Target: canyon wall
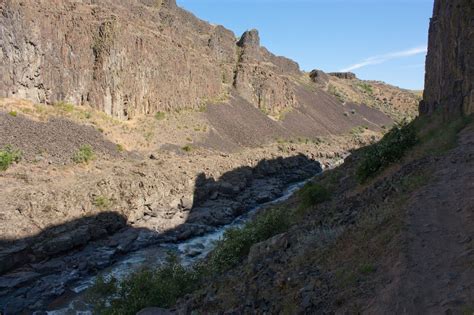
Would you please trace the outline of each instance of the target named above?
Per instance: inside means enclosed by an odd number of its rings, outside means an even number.
[[[474,80],[474,2],[470,0],[435,0],[433,16],[430,24],[428,53],[426,63],[426,72],[424,98],[420,105],[420,114],[429,114],[439,109],[447,116],[458,115],[462,113],[467,115],[474,112],[474,92],[473,88]]]
[[[258,32],[254,30],[246,32],[239,41],[232,32],[221,26],[215,26],[201,20],[177,6],[174,0],[35,0],[29,1],[7,0],[0,3],[0,97],[17,97],[43,103],[67,102],[90,105],[120,119],[127,119],[139,114],[152,114],[158,111],[166,111],[198,108],[209,102],[215,102],[227,99],[233,90],[254,105],[269,112],[296,105],[295,94],[287,76],[300,75],[298,64],[285,58],[275,56],[260,46]]]

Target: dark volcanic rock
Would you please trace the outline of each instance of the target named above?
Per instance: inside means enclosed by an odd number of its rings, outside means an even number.
[[[324,72],[320,70],[314,69],[316,70],[312,70],[309,75],[312,81],[321,85],[325,85],[329,80],[329,76]]]
[[[437,109],[441,109],[445,116],[459,115],[460,113],[469,114],[474,112],[474,92],[473,88],[474,80],[474,2],[470,0],[435,0],[433,17],[430,24],[428,53],[426,63],[426,72],[424,98],[420,105],[420,114],[424,115],[432,113]]]
[[[340,78],[340,79],[344,79],[349,80],[355,79],[357,78],[355,74],[351,72],[331,72],[333,73],[328,73],[328,75]]]
[[[253,30],[246,31],[241,37],[237,44],[238,46],[243,48],[248,47],[260,47],[260,39],[258,31],[255,29],[251,29]]]

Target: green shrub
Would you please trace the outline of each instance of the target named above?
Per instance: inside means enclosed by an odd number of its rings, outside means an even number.
[[[299,192],[300,196],[302,200],[301,206],[305,208],[311,206],[330,200],[331,194],[329,190],[325,187],[319,184],[315,183],[309,183],[302,188]]]
[[[158,120],[164,120],[166,118],[166,114],[163,112],[160,111],[155,114],[155,119]]]
[[[95,159],[95,155],[93,149],[90,145],[82,145],[72,158],[74,162],[79,164],[82,163],[87,163],[92,160]]]
[[[116,144],[116,147],[117,151],[121,152],[125,151],[125,150],[124,146],[120,144]]]
[[[329,84],[328,87],[328,92],[334,96],[342,103],[346,102],[345,101],[345,97],[337,88],[337,87],[331,84]]]
[[[412,147],[417,143],[418,139],[415,127],[413,125],[403,122],[395,126],[377,143],[367,147],[361,162],[359,163],[356,174],[359,181],[364,182],[368,179],[375,176],[386,167],[402,158],[406,151]]]
[[[240,229],[236,228],[227,230],[224,235],[223,239],[219,241],[208,262],[209,268],[215,272],[222,272],[234,266],[244,257],[248,254],[252,245],[265,240],[275,235],[285,232],[289,227],[290,223],[288,219],[288,213],[282,209],[271,209],[255,218]]]
[[[95,197],[93,203],[96,207],[101,209],[105,209],[111,206],[111,201],[106,197],[101,195]]]
[[[22,154],[22,152],[18,150],[12,148],[12,146],[8,145],[6,146],[0,150],[0,171],[4,171],[8,169],[9,166],[13,163],[17,163],[21,160]]]
[[[17,117],[17,112],[15,111],[11,111],[10,110],[9,115],[13,117]]]
[[[88,294],[87,299],[94,307],[95,313],[106,315],[133,315],[142,309],[151,306],[167,308],[172,306],[176,303],[177,299],[197,289],[201,278],[200,272],[196,270],[183,267],[176,256],[170,255],[166,263],[162,266],[154,270],[150,269],[144,269],[134,273],[121,282],[113,278],[106,280],[103,278],[98,278]]]
[[[186,145],[182,147],[182,150],[186,152],[191,152],[192,150],[192,146],[190,145]]]
[[[373,88],[370,84],[364,83],[360,83],[357,85],[359,88],[359,89],[368,94],[371,95],[373,94]]]

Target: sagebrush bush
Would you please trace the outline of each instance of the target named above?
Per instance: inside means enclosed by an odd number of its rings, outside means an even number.
[[[164,112],[160,112],[160,111],[155,114],[155,119],[158,120],[164,120],[166,118],[166,114]]]
[[[386,167],[402,158],[406,151],[412,147],[417,143],[418,139],[416,130],[413,124],[408,124],[405,122],[396,125],[377,143],[367,147],[361,162],[359,163],[356,174],[359,181],[363,182],[372,177],[373,177]]]
[[[92,160],[95,159],[95,154],[91,145],[82,145],[72,158],[74,162],[79,164],[82,163],[87,163]]]
[[[182,147],[182,150],[186,152],[191,152],[193,148],[192,147],[191,145],[186,145]]]
[[[95,206],[101,209],[105,209],[111,206],[112,204],[111,200],[105,196],[99,195],[94,198],[93,203]]]
[[[302,200],[302,204],[301,202],[302,207],[307,207],[321,203],[330,199],[331,197],[331,192],[325,187],[319,184],[315,183],[309,183],[303,187],[298,193]]]
[[[285,232],[289,227],[288,213],[283,209],[271,209],[255,218],[240,229],[230,229],[225,232],[223,239],[219,241],[208,262],[210,268],[218,273],[234,266],[244,257],[248,254],[252,245],[265,240],[275,235]]]
[[[7,170],[10,165],[14,163],[18,163],[21,160],[22,156],[22,152],[19,150],[13,149],[13,147],[9,145],[8,145],[1,149],[0,152],[0,171],[4,171]]]
[[[108,315],[134,315],[142,309],[151,306],[167,308],[172,306],[176,303],[177,299],[197,289],[201,276],[200,272],[196,270],[183,267],[178,258],[174,255],[169,255],[166,263],[162,266],[156,269],[143,269],[132,274],[123,281],[118,281],[114,278],[106,280],[100,276],[89,292],[87,298],[88,302],[92,304],[97,314]]]

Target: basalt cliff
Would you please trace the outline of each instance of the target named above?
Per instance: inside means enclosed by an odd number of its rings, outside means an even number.
[[[437,110],[444,112],[448,116],[463,114],[468,115],[474,112],[474,55],[474,37],[473,28],[474,4],[468,0],[459,0],[447,1],[435,0],[433,16],[430,23],[429,38],[429,48],[426,63],[426,83],[424,93],[424,99],[419,110],[423,114],[430,114]]]

